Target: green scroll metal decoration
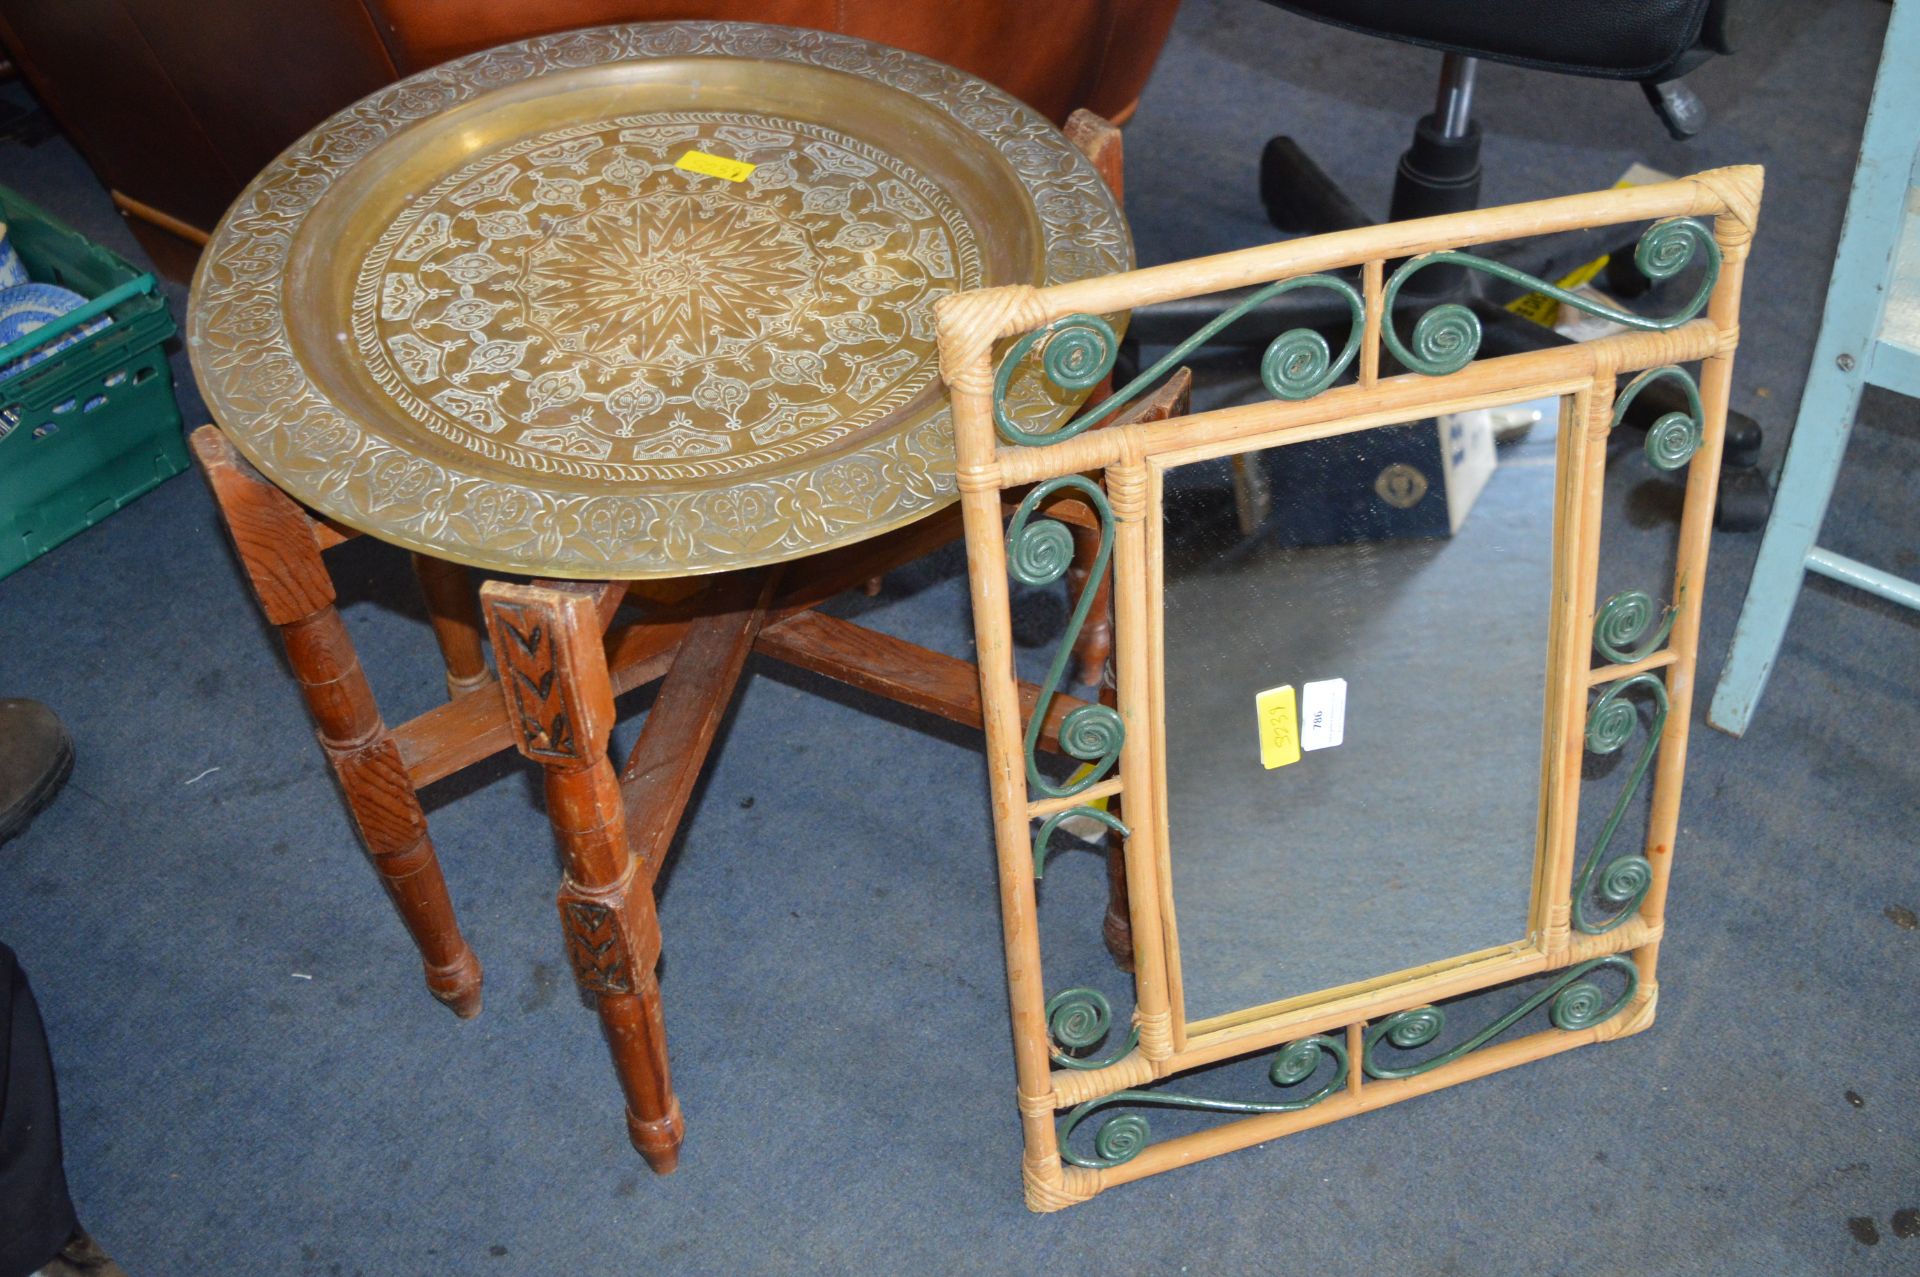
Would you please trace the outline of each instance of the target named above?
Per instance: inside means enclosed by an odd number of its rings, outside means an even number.
[[[1639,987],[1638,969],[1630,959],[1616,955],[1584,961],[1564,971],[1514,1009],[1454,1048],[1415,1064],[1391,1065],[1377,1058],[1382,1041],[1399,1050],[1415,1050],[1433,1041],[1445,1025],[1443,1008],[1433,1005],[1397,1012],[1369,1028],[1364,1037],[1362,1066],[1367,1076],[1383,1080],[1417,1076],[1454,1061],[1486,1045],[1542,1005],[1550,1002],[1549,1018],[1554,1028],[1566,1031],[1584,1029],[1608,1020],[1630,1002]],[[1600,987],[1583,977],[1603,968],[1622,973],[1627,981],[1625,991],[1609,1003]]]
[[[1644,855],[1630,854],[1608,861],[1607,851],[1656,754],[1668,714],[1668,697],[1664,679],[1654,673],[1644,673],[1609,684],[1589,711],[1585,738],[1589,751],[1603,755],[1617,752],[1630,740],[1641,718],[1629,694],[1636,689],[1646,692],[1654,706],[1646,743],[1573,883],[1571,893],[1571,922],[1583,934],[1599,934],[1617,927],[1634,915],[1651,885],[1652,867]],[[1601,605],[1594,622],[1593,645],[1604,659],[1629,665],[1653,655],[1669,640],[1679,603],[1664,610],[1656,626],[1654,600],[1644,591],[1632,590],[1613,594]],[[1605,906],[1604,916],[1595,917],[1596,906]]]
[[[1064,717],[1059,734],[1062,751],[1090,765],[1082,776],[1055,785],[1038,769],[1039,739],[1046,715],[1064,677],[1065,669],[1111,558],[1115,527],[1110,506],[1100,486],[1082,476],[1072,474],[1039,484],[1023,499],[1009,522],[1007,536],[1009,572],[1015,581],[1034,586],[1048,585],[1064,576],[1073,558],[1073,538],[1066,525],[1052,518],[1033,519],[1036,511],[1053,494],[1070,488],[1094,510],[1101,530],[1098,550],[1034,705],[1023,744],[1029,785],[1050,797],[1065,797],[1085,791],[1103,779],[1117,762],[1125,737],[1124,722],[1112,707],[1096,704],[1079,706]],[[1098,1069],[1125,1057],[1139,1042],[1135,1027],[1115,1049],[1098,1058],[1074,1054],[1104,1040],[1112,1024],[1111,1004],[1102,992],[1078,986],[1054,995],[1045,1007],[1054,1063],[1065,1068]],[[1131,831],[1116,817],[1087,803],[1054,814],[1041,824],[1033,842],[1035,879],[1043,878],[1051,838],[1064,820],[1075,815],[1090,817],[1127,836]]]
[[[1057,994],[1046,1003],[1045,1012],[1050,1038],[1050,1056],[1057,1066],[1090,1071],[1116,1062],[1131,1052],[1138,1043],[1138,1027],[1133,1028],[1116,1048],[1097,1058],[1073,1053],[1095,1046],[1107,1036],[1112,1024],[1111,1004],[1104,994],[1091,988],[1074,987]],[[1126,837],[1131,835],[1127,826],[1105,810],[1084,804],[1059,812],[1043,822],[1034,839],[1035,880],[1042,879],[1051,836],[1065,819],[1077,815],[1093,818]]]
[[[1095,1046],[1107,1036],[1112,1024],[1111,1004],[1104,994],[1092,988],[1076,987],[1065,990],[1048,1000],[1045,1011],[1051,1043],[1050,1054],[1055,1065],[1069,1069],[1094,1070],[1118,1062],[1137,1046],[1139,1038],[1137,1026],[1129,1029],[1122,1042],[1103,1056],[1091,1057],[1071,1053]]]
[[[1677,605],[1664,610],[1659,624],[1650,636],[1642,637],[1653,620],[1654,602],[1646,592],[1636,590],[1615,593],[1603,603],[1596,616],[1594,627],[1594,647],[1604,657],[1613,662],[1629,664],[1646,658],[1662,647],[1670,635],[1677,612]]]
[[[1310,1079],[1319,1069],[1324,1052],[1333,1056],[1337,1066],[1332,1077],[1317,1090],[1296,1099],[1246,1102],[1221,1100],[1164,1091],[1125,1089],[1086,1102],[1072,1109],[1057,1126],[1062,1160],[1087,1169],[1105,1169],[1123,1164],[1137,1155],[1151,1142],[1148,1118],[1136,1113],[1116,1114],[1105,1119],[1094,1134],[1094,1155],[1090,1158],[1072,1151],[1068,1143],[1075,1129],[1095,1111],[1119,1104],[1150,1105],[1237,1114],[1260,1114],[1299,1111],[1322,1102],[1346,1084],[1349,1067],[1348,1053],[1341,1042],[1331,1036],[1316,1036],[1295,1041],[1278,1052],[1268,1070],[1269,1080],[1278,1088],[1294,1087]]]
[[[1666,331],[1691,320],[1703,310],[1721,271],[1721,252],[1709,228],[1693,218],[1674,218],[1655,223],[1641,238],[1634,254],[1635,265],[1650,281],[1666,280],[1686,268],[1698,250],[1704,254],[1706,270],[1694,296],[1679,310],[1668,317],[1648,317],[1601,303],[1496,261],[1458,250],[1429,253],[1408,260],[1390,276],[1383,295],[1383,311],[1390,321],[1400,289],[1420,270],[1443,263],[1464,267],[1544,295],[1580,311],[1641,331]],[[1465,367],[1477,354],[1482,336],[1480,322],[1469,307],[1449,301],[1426,311],[1415,323],[1410,346],[1402,340],[1391,322],[1382,323],[1382,340],[1394,357],[1412,371],[1429,376],[1448,375]]]
[[[1654,382],[1665,379],[1679,382],[1689,403],[1687,412],[1674,411],[1662,415],[1648,428],[1644,448],[1648,461],[1657,468],[1670,471],[1680,468],[1692,459],[1704,440],[1704,415],[1699,390],[1691,375],[1677,365],[1667,365],[1645,371],[1633,379],[1617,397],[1612,422],[1615,429],[1623,422],[1627,409],[1640,392]]]
[[[1104,778],[1118,760],[1125,734],[1123,720],[1114,708],[1097,704],[1083,705],[1066,714],[1058,734],[1062,752],[1092,766],[1079,778],[1057,785],[1044,776],[1038,767],[1038,743],[1047,712],[1062,682],[1068,660],[1087,619],[1100,582],[1104,580],[1114,541],[1113,515],[1105,494],[1097,484],[1077,474],[1037,484],[1016,509],[1007,530],[1009,570],[1013,579],[1029,586],[1044,586],[1060,579],[1071,565],[1074,539],[1066,525],[1052,518],[1032,519],[1039,505],[1056,492],[1072,488],[1095,511],[1101,530],[1097,554],[1055,653],[1029,721],[1024,744],[1027,776],[1031,786],[1050,797],[1066,797],[1086,790]]]
[[[1328,288],[1348,303],[1351,323],[1347,340],[1336,357],[1322,335],[1304,327],[1283,332],[1268,345],[1261,362],[1261,379],[1271,394],[1288,401],[1312,398],[1332,385],[1354,360],[1365,328],[1365,305],[1360,293],[1349,284],[1331,275],[1315,274],[1269,284],[1222,313],[1106,399],[1053,431],[1031,432],[1016,423],[1006,401],[1013,374],[1038,346],[1043,373],[1054,385],[1070,392],[1091,389],[1111,372],[1118,352],[1118,340],[1111,326],[1099,317],[1081,313],[1063,317],[1016,339],[996,369],[993,400],[994,419],[1003,438],[1025,446],[1046,446],[1072,438],[1136,399],[1211,338],[1268,299],[1302,288]]]
[[[1670,708],[1665,680],[1655,673],[1644,673],[1609,684],[1589,711],[1585,735],[1588,750],[1603,755],[1615,753],[1629,741],[1640,721],[1640,713],[1628,694],[1639,688],[1650,696],[1654,708],[1646,742],[1571,888],[1571,924],[1584,934],[1599,934],[1612,930],[1634,915],[1651,885],[1652,868],[1645,856],[1635,853],[1607,861],[1607,851],[1633,797],[1638,792],[1657,752]],[[1602,918],[1593,916],[1594,897],[1612,912]]]
[[[1043,822],[1036,834],[1033,843],[1035,880],[1044,879],[1045,864],[1053,834],[1066,819],[1078,817],[1097,820],[1124,837],[1130,836],[1130,830],[1121,820],[1103,809],[1083,804],[1058,812]]]

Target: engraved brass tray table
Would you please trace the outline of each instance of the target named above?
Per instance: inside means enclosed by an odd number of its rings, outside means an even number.
[[[481,971],[457,924],[416,790],[512,745],[545,768],[549,814],[567,866],[558,897],[569,958],[606,1027],[633,1142],[658,1172],[673,1169],[683,1128],[668,1074],[655,964],[661,947],[651,885],[750,651],[758,651],[963,723],[981,721],[974,666],[812,611],[816,604],[958,536],[951,414],[935,353],[934,305],[944,295],[996,284],[1057,285],[1130,267],[1131,245],[1118,205],[1118,131],[1083,112],[1062,132],[994,87],[927,58],[834,34],[746,24],[654,23],[569,32],[473,54],[390,86],[342,111],[289,148],[242,193],[213,236],[193,282],[188,349],[214,419],[193,441],[258,602],[279,632],[369,855],[423,956],[429,990],[463,1017],[479,1012]],[[449,702],[408,723],[384,725],[337,612],[322,551],[361,532],[412,551],[448,672]],[[664,679],[631,758],[618,774],[607,753],[615,694]],[[1059,420],[1086,396],[1040,376],[1037,359],[1010,386],[1009,400],[1037,422]],[[477,606],[468,567],[535,579],[486,583]],[[1078,701],[1062,695],[1049,707],[1047,746]],[[1097,668],[1106,638],[1094,626],[1080,656]],[[1177,394],[1165,391],[1135,414],[1172,412]],[[1084,568],[1098,534],[1079,537]]]

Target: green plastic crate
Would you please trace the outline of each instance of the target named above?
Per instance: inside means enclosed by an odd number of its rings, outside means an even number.
[[[0,349],[1,367],[104,313],[114,322],[0,384],[0,577],[6,576],[187,468],[188,460],[171,373],[162,345],[177,329],[153,276],[78,234],[11,190],[0,185],[0,219],[33,281],[61,285],[91,299],[89,304]]]

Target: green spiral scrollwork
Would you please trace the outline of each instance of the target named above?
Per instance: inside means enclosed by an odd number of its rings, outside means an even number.
[[[1595,618],[1593,641],[1595,649],[1604,657],[1613,662],[1629,664],[1650,656],[1668,640],[1677,614],[1677,607],[1668,607],[1661,615],[1659,624],[1649,636],[1642,638],[1653,621],[1655,609],[1652,598],[1645,591],[1631,590],[1613,594],[1602,604]]]
[[[1030,784],[1048,797],[1065,797],[1082,791],[1101,781],[1117,761],[1124,739],[1124,724],[1114,708],[1096,704],[1079,706],[1064,717],[1058,734],[1063,752],[1092,766],[1083,777],[1058,786],[1038,770],[1038,744],[1047,711],[1058,691],[1074,644],[1082,631],[1111,556],[1114,535],[1113,516],[1105,495],[1097,484],[1079,475],[1056,478],[1035,486],[1017,508],[1007,527],[1009,574],[1024,584],[1039,586],[1061,579],[1072,562],[1072,535],[1064,524],[1051,518],[1032,519],[1040,504],[1062,489],[1073,489],[1095,512],[1101,529],[1098,551],[1036,701],[1025,737],[1026,770]]]
[[[1113,1021],[1111,1005],[1106,996],[1094,988],[1074,987],[1055,995],[1046,1003],[1045,1013],[1050,1039],[1050,1054],[1056,1066],[1085,1070],[1102,1068],[1123,1058],[1138,1045],[1138,1028],[1131,1028],[1121,1043],[1101,1057],[1078,1054],[1096,1046],[1107,1037]],[[1055,814],[1043,823],[1034,841],[1035,878],[1042,878],[1049,841],[1063,819],[1077,814],[1095,818],[1126,836],[1130,832],[1120,820],[1105,811],[1085,804]]]
[[[1364,330],[1364,300],[1350,284],[1330,275],[1312,275],[1268,284],[1217,316],[1119,390],[1057,429],[1039,433],[1024,430],[1014,419],[1005,401],[1015,372],[1038,348],[1042,372],[1054,385],[1074,392],[1095,386],[1112,370],[1119,345],[1111,326],[1097,316],[1073,313],[1018,338],[995,369],[993,416],[1001,435],[1010,442],[1030,446],[1050,445],[1075,436],[1133,401],[1224,329],[1268,299],[1301,288],[1328,288],[1346,301],[1350,314],[1350,334],[1336,357],[1323,336],[1307,328],[1285,331],[1270,343],[1261,361],[1262,380],[1269,392],[1284,400],[1310,399],[1334,383],[1355,358]]]
[[[1073,1152],[1068,1142],[1075,1129],[1094,1112],[1119,1104],[1148,1105],[1237,1114],[1256,1114],[1300,1111],[1322,1102],[1346,1084],[1350,1062],[1344,1044],[1331,1036],[1314,1036],[1290,1043],[1275,1056],[1267,1073],[1273,1085],[1284,1089],[1305,1083],[1318,1071],[1324,1055],[1330,1055],[1337,1065],[1331,1078],[1312,1093],[1296,1098],[1272,1101],[1227,1101],[1172,1092],[1125,1089],[1076,1106],[1061,1120],[1058,1130],[1062,1160],[1088,1169],[1104,1169],[1123,1164],[1148,1145],[1151,1131],[1146,1117],[1132,1112],[1106,1117],[1095,1132],[1093,1158]]]
[[[1672,380],[1682,386],[1689,409],[1662,414],[1648,429],[1644,449],[1650,463],[1661,470],[1675,470],[1689,462],[1704,441],[1704,415],[1699,390],[1692,376],[1676,365],[1667,365],[1645,371],[1633,379],[1617,396],[1612,422],[1616,428],[1621,424],[1631,403],[1649,385],[1660,380]]]
[[[1660,469],[1669,470],[1677,469],[1691,459],[1701,443],[1701,431],[1698,423],[1684,414],[1674,411],[1663,415],[1648,428],[1644,449],[1651,464]]]
[[[1133,1027],[1114,1049],[1098,1058],[1074,1054],[1095,1046],[1107,1037],[1112,1024],[1111,1004],[1105,995],[1091,988],[1075,987],[1063,991],[1047,1001],[1045,1011],[1051,1043],[1051,1059],[1061,1067],[1083,1070],[1097,1069],[1118,1062],[1138,1045],[1138,1029]]]
[[[1416,1050],[1437,1038],[1445,1023],[1444,1009],[1434,1005],[1394,1013],[1368,1029],[1364,1038],[1362,1066],[1368,1076],[1380,1079],[1406,1078],[1425,1073],[1475,1051],[1503,1033],[1540,1006],[1550,1002],[1549,1019],[1555,1028],[1568,1032],[1600,1024],[1619,1012],[1633,997],[1639,986],[1638,969],[1630,959],[1616,955],[1581,962],[1569,968],[1510,1012],[1464,1042],[1443,1053],[1415,1063],[1393,1066],[1377,1058],[1382,1040],[1397,1050]],[[1625,990],[1609,1002],[1601,988],[1584,977],[1602,968],[1620,973],[1626,980]]]
[[[1019,536],[1009,531],[1009,569],[1012,576],[1023,584],[1044,585],[1059,579],[1071,565],[1074,547],[1072,535],[1066,525],[1056,520],[1048,519],[1019,529]]]
[[[1044,878],[1045,864],[1053,834],[1065,820],[1076,817],[1095,819],[1125,837],[1130,836],[1130,830],[1122,821],[1105,810],[1089,805],[1078,805],[1055,814],[1042,823],[1034,838],[1034,876],[1036,880]]]
[[[1392,274],[1384,291],[1383,311],[1391,317],[1401,288],[1418,270],[1444,263],[1465,267],[1544,295],[1580,311],[1641,331],[1666,331],[1691,320],[1703,309],[1722,268],[1720,251],[1709,229],[1694,218],[1676,218],[1655,223],[1642,237],[1635,251],[1635,264],[1648,279],[1658,282],[1678,274],[1701,252],[1707,267],[1694,296],[1679,310],[1667,317],[1648,317],[1607,305],[1496,261],[1459,251],[1440,251],[1411,258]],[[1412,371],[1431,376],[1451,374],[1466,366],[1478,352],[1481,338],[1480,321],[1466,305],[1448,302],[1428,310],[1414,325],[1411,346],[1402,340],[1390,321],[1382,326],[1382,340],[1397,360]]]
[[[1647,740],[1594,845],[1586,857],[1572,887],[1572,925],[1584,934],[1600,934],[1615,928],[1634,915],[1651,884],[1652,868],[1646,857],[1634,853],[1606,862],[1606,853],[1632,799],[1641,786],[1657,752],[1670,707],[1665,681],[1657,674],[1645,673],[1608,685],[1589,711],[1585,736],[1588,749],[1597,754],[1613,754],[1626,745],[1640,723],[1640,713],[1627,694],[1638,688],[1649,695],[1653,708]],[[1609,910],[1608,916],[1595,918],[1592,907],[1595,898]]]
[[[1466,366],[1478,352],[1482,334],[1479,318],[1466,305],[1446,302],[1423,313],[1414,325],[1411,348],[1402,343],[1391,322],[1382,323],[1382,337],[1387,347],[1402,364],[1415,372],[1432,376],[1455,372]],[[1386,315],[1391,316],[1397,291],[1414,269],[1440,261],[1480,265],[1504,279],[1510,275],[1532,278],[1482,258],[1460,253],[1435,253],[1413,259],[1393,275],[1385,293],[1383,308]]]
[[[1047,336],[1042,351],[1042,367],[1047,378],[1063,389],[1078,391],[1090,389],[1109,373],[1117,355],[1118,340],[1111,327],[1098,317],[1079,315],[1066,318]]]

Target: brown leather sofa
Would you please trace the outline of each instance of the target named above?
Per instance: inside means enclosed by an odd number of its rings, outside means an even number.
[[[681,0],[0,0],[0,43],[106,183],[155,260],[171,275],[189,272],[200,243],[250,177],[296,137],[334,111],[386,83],[466,52],[540,33],[611,22],[687,18],[750,20],[835,30],[922,52],[991,80],[1058,121],[1082,105],[1117,121],[1130,115],[1165,39],[1180,0]]]

